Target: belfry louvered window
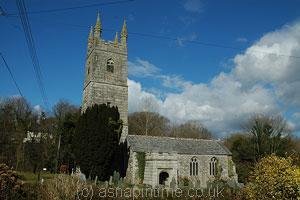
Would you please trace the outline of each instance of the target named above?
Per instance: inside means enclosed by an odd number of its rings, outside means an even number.
[[[111,58],[107,60],[107,71],[111,72],[112,74],[114,71],[114,63],[113,58],[112,60]]]
[[[193,176],[197,176],[198,174],[198,162],[196,157],[192,157],[194,158],[191,158],[190,165],[190,175]]]

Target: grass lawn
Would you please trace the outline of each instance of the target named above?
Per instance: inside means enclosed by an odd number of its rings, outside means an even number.
[[[38,179],[38,173],[34,174],[33,172],[24,172],[19,171],[17,172],[21,179],[26,183],[34,184],[37,183]],[[52,174],[48,172],[41,172],[40,175],[40,179],[43,178],[44,180],[48,179],[52,179],[52,178],[57,175],[56,174]]]

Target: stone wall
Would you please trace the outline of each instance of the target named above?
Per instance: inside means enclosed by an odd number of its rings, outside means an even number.
[[[206,187],[206,183],[211,180],[214,180],[214,176],[210,174],[210,169],[209,167],[211,158],[215,157],[218,161],[218,163],[221,167],[222,169],[221,178],[226,179],[228,178],[228,159],[231,159],[231,157],[226,155],[179,155],[178,157],[179,165],[180,167],[178,172],[178,176],[182,178],[186,177],[190,179],[195,185],[195,182],[199,180],[200,182],[201,187]],[[198,176],[190,176],[190,163],[192,158],[196,157],[198,164]]]
[[[168,173],[169,177],[165,185],[169,187],[171,182],[174,177],[176,183],[178,183],[181,178],[185,178],[189,179],[191,183],[195,186],[200,187],[206,187],[208,181],[212,181],[216,178],[212,175],[210,175],[209,168],[209,164],[212,157],[217,158],[218,162],[222,169],[221,178],[226,180],[231,178],[228,173],[229,167],[228,161],[231,160],[231,156],[223,155],[190,155],[171,153],[146,153],[146,159],[144,177],[143,183],[154,187],[159,185],[158,179],[160,172],[164,171]],[[139,184],[138,173],[138,166],[136,158],[136,153],[131,151],[127,173],[126,177],[131,177],[127,179],[134,184]],[[198,176],[190,176],[190,162],[193,157],[197,157],[198,167]],[[235,170],[235,166],[233,169],[234,177],[232,177],[237,183],[237,176]]]
[[[176,154],[162,153],[147,153],[146,156],[146,161],[144,177],[144,182],[142,183],[147,184],[153,186],[153,187],[159,185],[159,174],[162,172],[167,172],[169,176],[165,183],[166,186],[169,186],[173,178],[176,183],[177,181],[177,177],[178,165],[177,156]]]

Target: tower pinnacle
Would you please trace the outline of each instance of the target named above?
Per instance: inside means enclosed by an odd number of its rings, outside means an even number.
[[[118,32],[116,32],[114,40],[114,45],[117,46],[118,46]]]
[[[91,26],[90,31],[88,38],[88,52],[93,45],[94,39],[93,29],[93,26]]]
[[[127,42],[128,33],[127,30],[126,20],[124,20],[124,21],[121,33],[121,40],[122,44],[126,44]]]
[[[95,36],[98,40],[101,36],[102,32],[102,29],[100,17],[99,11],[98,13],[97,18],[94,30],[94,38]]]
[[[93,38],[93,26],[90,27],[89,39]]]

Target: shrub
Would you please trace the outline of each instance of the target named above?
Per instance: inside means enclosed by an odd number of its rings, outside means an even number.
[[[20,179],[16,172],[11,169],[6,165],[4,164],[0,164],[0,199],[2,200],[15,199],[22,198],[24,195],[24,193],[22,189],[23,183]]]
[[[296,168],[296,166],[292,165],[292,158],[283,158],[272,155],[260,160],[255,167],[255,168],[249,179],[249,183],[245,186],[244,191],[246,195],[246,199],[252,200],[261,199],[280,199],[284,200],[291,199],[297,199],[300,195],[299,187],[300,185],[300,176],[299,169]]]
[[[178,186],[182,188],[188,187],[192,185],[191,182],[188,177],[184,176],[180,176],[179,178],[178,176]]]
[[[87,192],[84,195],[92,195],[88,193],[91,191],[92,184],[89,184],[89,185],[84,182],[81,181],[76,177],[71,176],[67,175],[61,174],[59,175],[58,175],[52,179],[45,181],[42,186],[41,184],[40,191],[43,200],[65,200],[82,199],[83,193],[83,192]]]

